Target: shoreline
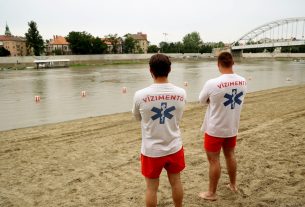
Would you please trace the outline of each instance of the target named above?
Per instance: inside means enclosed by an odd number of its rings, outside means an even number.
[[[108,115],[63,122],[0,132],[0,206],[117,206],[124,207],[144,205],[144,198],[145,182],[140,172],[140,164],[139,159],[141,140],[140,123],[133,121],[131,113],[127,112],[113,115]],[[188,103],[180,125],[181,129],[187,167],[181,175],[185,193],[184,200],[184,205],[189,207],[210,206],[234,207],[245,206],[255,207],[260,206],[292,206],[301,207],[305,202],[305,162],[305,127],[305,84],[301,85],[277,88],[247,94],[241,117],[241,122],[237,142],[236,154],[238,162],[237,180],[239,190],[237,194],[233,194],[225,188],[228,178],[222,155],[221,162],[223,167],[218,189],[219,200],[215,202],[207,202],[199,199],[197,195],[201,191],[206,190],[208,181],[208,168],[207,159],[203,151],[202,133],[200,129],[206,107],[203,107],[196,103]],[[164,170],[160,178],[160,185],[158,195],[159,201],[158,206],[172,206],[171,193]]]

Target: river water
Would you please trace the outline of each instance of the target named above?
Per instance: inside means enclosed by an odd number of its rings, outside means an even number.
[[[100,67],[82,68],[49,69],[45,70],[0,71],[0,87],[1,91],[0,104],[0,130],[5,130],[58,122],[75,119],[130,111],[132,107],[132,101],[134,92],[151,84],[152,80],[148,68],[147,64],[130,64],[126,65],[112,65]],[[284,86],[294,85],[305,83],[305,62],[290,61],[260,60],[246,60],[236,64],[234,71],[248,79],[248,89],[250,92]],[[172,71],[169,77],[171,82],[186,89],[188,96],[188,101],[196,101],[199,93],[205,81],[211,78],[220,76],[215,61],[181,62],[173,63],[172,67]],[[35,102],[35,96],[41,96],[40,102]],[[127,93],[122,93],[122,87],[127,87]],[[86,97],[81,97],[81,91],[86,91]],[[186,81],[189,86],[183,86]]]

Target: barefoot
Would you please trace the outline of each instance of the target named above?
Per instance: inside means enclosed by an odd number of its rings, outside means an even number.
[[[237,187],[231,184],[228,184],[227,187],[228,189],[235,193],[237,193],[238,192]]]
[[[216,201],[217,199],[217,198],[216,194],[209,192],[201,192],[200,194],[199,192],[199,197],[205,199],[205,200]]]

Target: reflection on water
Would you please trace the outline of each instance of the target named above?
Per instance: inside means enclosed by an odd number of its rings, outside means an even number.
[[[1,90],[0,109],[0,130],[4,130],[62,121],[86,117],[130,111],[132,103],[133,94],[137,90],[150,85],[152,81],[146,64],[137,64],[135,65],[125,65],[105,66],[96,68],[50,69],[46,70],[0,71],[0,86]],[[250,92],[255,91],[283,86],[305,83],[305,62],[283,61],[274,61],[268,60],[260,61],[248,60],[235,65],[235,71],[248,79],[248,88]],[[188,101],[196,101],[199,93],[205,81],[219,75],[215,61],[203,61],[197,62],[173,63],[170,77],[170,81],[177,85],[186,89],[188,96]],[[38,95],[41,96],[41,101],[37,104],[33,98]],[[127,93],[121,93],[122,87],[127,87]],[[86,91],[87,97],[81,97],[81,91]],[[184,86],[184,82],[188,82],[188,87]]]

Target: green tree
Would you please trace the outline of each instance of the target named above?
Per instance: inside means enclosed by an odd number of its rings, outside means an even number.
[[[182,43],[180,42],[174,42],[176,43],[170,42],[171,43],[164,42],[160,42],[160,44],[159,44],[161,52],[166,53],[183,53],[183,49],[184,47]]]
[[[272,53],[275,49],[275,47],[269,47],[271,48],[266,48],[266,52]]]
[[[28,22],[28,24],[29,28],[27,33],[25,33],[26,39],[26,44],[29,51],[33,50],[35,56],[39,56],[44,50],[44,44],[42,36],[39,33],[36,22],[32,21],[30,22]]]
[[[150,45],[149,47],[148,45],[148,49],[147,52],[150,53],[157,53],[160,49],[160,47],[159,49],[157,45]]]
[[[71,31],[66,38],[69,43],[70,43],[70,47],[71,49],[73,54],[91,54],[92,47],[91,43],[92,37],[93,36],[85,32],[79,32]]]
[[[124,34],[124,39],[125,37],[123,44],[123,52],[126,53],[134,53],[137,43],[137,39],[136,41],[130,34],[126,34],[125,36]]]
[[[71,31],[66,38],[69,43],[70,43],[70,47],[72,51],[73,54],[100,54],[104,53],[107,48],[107,45],[101,41],[101,39],[97,37],[94,37],[90,34],[84,31],[83,32],[79,32]]]
[[[163,41],[159,43],[160,51],[163,53],[168,53],[169,49],[169,43],[165,42],[163,42]]]
[[[107,49],[107,45],[103,42],[102,41],[100,38],[96,37],[94,38],[92,38],[92,54],[100,54],[104,53]]]
[[[202,41],[199,33],[197,32],[193,32],[184,36],[183,39],[184,52],[189,53],[198,52],[200,47],[201,47],[202,43]]]
[[[177,49],[177,53],[184,53],[183,43],[179,41],[180,42],[176,42],[176,44],[175,44]]]
[[[0,56],[2,57],[6,56],[10,56],[11,55],[10,51],[3,47],[0,47]]]
[[[204,44],[200,47],[199,51],[201,54],[204,53],[212,53],[213,49],[213,46],[210,44]]]
[[[281,48],[281,52],[284,53],[305,53],[305,47],[304,45],[302,46],[297,46],[283,47]]]
[[[141,48],[139,44],[136,44],[136,53],[139,54],[144,54],[144,52],[142,48]]]
[[[221,48],[225,47],[225,44],[221,41],[217,43],[216,43],[215,47],[217,48]]]

